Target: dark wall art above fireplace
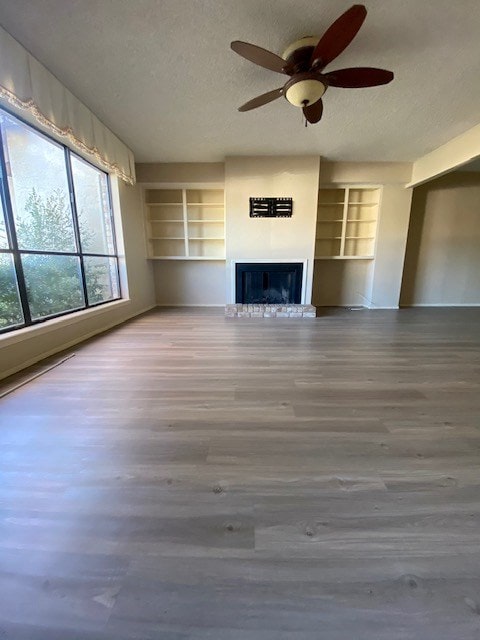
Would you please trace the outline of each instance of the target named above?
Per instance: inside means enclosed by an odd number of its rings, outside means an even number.
[[[236,303],[251,304],[301,304],[303,268],[303,263],[236,263]]]

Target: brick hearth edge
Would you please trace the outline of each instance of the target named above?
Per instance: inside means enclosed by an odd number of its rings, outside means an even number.
[[[225,316],[228,318],[316,318],[316,308],[312,305],[293,304],[285,305],[281,305],[269,304],[265,305],[255,304],[227,304],[225,308]]]

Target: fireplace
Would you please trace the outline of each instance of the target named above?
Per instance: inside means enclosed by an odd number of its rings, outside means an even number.
[[[303,263],[237,263],[235,277],[235,297],[236,303],[247,304],[276,305],[301,304]]]

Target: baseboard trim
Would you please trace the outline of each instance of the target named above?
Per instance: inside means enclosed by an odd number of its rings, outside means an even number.
[[[23,362],[23,363],[6,371],[0,373],[0,380],[2,380],[44,360],[60,352],[68,349],[95,336],[107,331],[126,322],[131,319],[149,311],[155,308],[156,305],[151,305],[128,316],[119,320],[110,323],[96,330],[83,334],[77,338],[61,345]]]
[[[476,308],[480,307],[480,303],[457,303],[453,304],[439,303],[427,303],[423,304],[419,304],[401,305],[401,308]]]
[[[369,309],[370,310],[399,310],[400,307],[398,306],[380,306],[372,305],[372,306],[365,307]]]
[[[355,308],[353,309],[376,310],[397,310],[400,308],[397,306],[384,306],[386,307],[378,306],[369,306],[365,304],[335,305],[318,305],[317,303],[316,308],[333,308],[346,309],[350,309]]]
[[[227,305],[223,304],[188,304],[180,303],[182,304],[172,303],[157,303],[156,306],[160,308],[164,307],[173,308],[177,307],[182,308],[188,307],[203,308],[223,308]]]

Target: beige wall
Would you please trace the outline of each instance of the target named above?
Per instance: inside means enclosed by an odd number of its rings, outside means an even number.
[[[155,261],[154,267],[156,296],[157,305],[168,306],[224,306],[226,302],[226,278],[225,261],[164,261]]]
[[[397,308],[399,303],[404,259],[410,212],[411,190],[404,187],[411,178],[412,165],[407,163],[372,163],[331,162],[321,161],[320,186],[344,184],[381,187],[381,197],[377,230],[377,240],[374,260],[317,260],[315,266],[314,292],[313,303],[319,306],[353,306],[362,305],[371,308]]]
[[[371,260],[323,260],[315,260],[315,267],[313,285],[312,303],[316,306],[366,306],[369,302],[365,297],[367,291],[371,266]]]
[[[413,199],[401,299],[401,305],[475,305],[480,303],[480,174],[464,172],[451,174],[416,188]]]
[[[125,251],[121,258],[122,283],[126,284],[125,275],[128,270],[128,299],[54,320],[1,336],[0,341],[1,356],[0,363],[0,378],[5,377],[48,356],[71,346],[93,335],[122,322],[150,308],[155,305],[152,268],[145,258],[145,245],[140,187],[131,187],[113,178],[112,183],[112,194],[116,220],[117,233],[124,242]],[[123,213],[119,219],[119,206]]]
[[[155,285],[156,304],[164,306],[225,305],[225,260],[212,261],[152,260]],[[156,185],[160,188],[206,186],[224,189],[224,163],[140,163],[135,166],[138,183]]]
[[[191,186],[203,184],[217,184],[226,188],[226,261],[154,261],[156,303],[163,305],[221,305],[233,300],[233,264],[235,260],[308,260],[307,298],[312,293],[312,302],[317,305],[387,307],[398,307],[410,210],[411,190],[404,187],[411,178],[412,165],[407,163],[363,163],[321,162],[318,156],[285,156],[281,157],[228,157],[225,163],[189,163],[137,165],[137,174],[140,180],[150,184]],[[313,261],[316,215],[319,180],[322,185],[333,184],[374,185],[382,187],[382,200],[380,209],[375,260]],[[262,195],[293,197],[295,210],[291,219],[250,219],[249,214],[249,196]]]
[[[137,183],[207,183],[216,182],[224,184],[224,163],[137,163],[136,168]]]
[[[218,163],[139,164],[136,168],[138,181],[159,186],[217,184],[225,188],[226,202],[226,249],[227,261],[179,261],[158,260],[154,265],[156,300],[159,305],[222,305],[233,298],[231,287],[231,261],[236,259],[261,260],[309,260],[310,271],[307,286],[310,293],[313,274],[313,260],[319,169],[319,157],[243,157],[227,158],[225,165]],[[294,214],[292,219],[249,219],[249,199],[251,195],[285,196],[294,198]]]
[[[145,246],[145,232],[143,212],[142,192],[140,186],[131,187],[121,181],[116,180],[113,191],[115,211],[117,212],[116,224],[117,230],[120,226],[123,237],[124,255],[124,264],[128,273],[128,293],[132,311],[137,312],[154,305],[154,286],[152,265],[146,259]],[[115,197],[119,198],[115,204]]]
[[[321,185],[340,183],[365,184],[398,184],[403,186],[408,183],[411,177],[412,169],[412,163],[378,162],[331,162],[322,160],[320,181]]]
[[[313,273],[313,263],[320,160],[318,156],[271,156],[267,157],[227,157],[225,167],[226,224],[227,290],[227,301],[234,302],[232,274],[234,261],[246,261],[267,260],[278,261],[307,260],[306,302],[310,304]],[[293,197],[293,214],[291,218],[261,218],[253,219],[249,217],[249,198],[254,196],[263,197]]]
[[[404,184],[384,184],[382,191],[380,214],[378,224],[375,257],[372,265],[371,276],[371,283],[365,297],[371,302],[367,305],[371,308],[397,308],[399,305],[408,229],[411,208],[412,190],[405,188]]]
[[[410,186],[417,186],[452,171],[456,168],[460,168],[473,160],[480,158],[480,124],[479,124],[447,142],[424,156],[420,157],[413,163],[412,176]]]

